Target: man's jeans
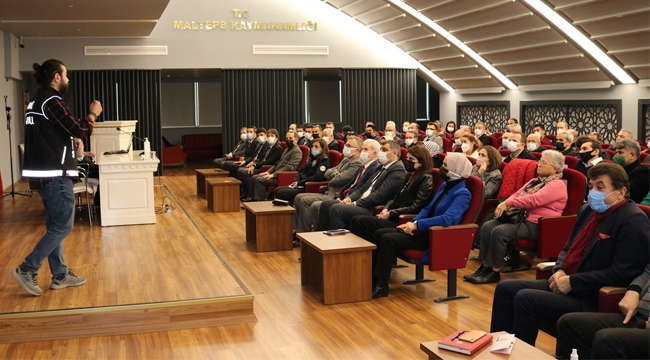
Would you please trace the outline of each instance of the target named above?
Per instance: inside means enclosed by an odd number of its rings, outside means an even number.
[[[47,214],[46,223],[47,232],[40,240],[30,255],[27,256],[21,267],[23,271],[37,273],[46,257],[48,258],[50,269],[53,276],[66,276],[68,273],[68,269],[64,262],[63,255],[63,241],[73,228],[75,206],[73,188],[73,182],[70,178],[62,177],[56,177],[38,191],[41,197],[45,210]]]

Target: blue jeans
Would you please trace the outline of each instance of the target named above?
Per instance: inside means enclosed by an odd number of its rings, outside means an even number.
[[[52,276],[64,276],[68,274],[68,269],[64,262],[63,255],[63,241],[73,228],[75,206],[72,179],[64,177],[56,177],[39,190],[45,210],[47,214],[46,223],[46,232],[35,247],[31,254],[27,256],[21,267],[23,271],[37,273],[47,256],[50,268]]]

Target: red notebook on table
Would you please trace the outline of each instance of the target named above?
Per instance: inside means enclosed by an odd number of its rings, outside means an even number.
[[[472,355],[473,354],[492,341],[492,335],[486,334],[472,342],[464,341],[459,338],[462,334],[469,333],[469,331],[462,330],[458,330],[447,337],[443,339],[438,342],[438,348],[452,351],[468,355]]]

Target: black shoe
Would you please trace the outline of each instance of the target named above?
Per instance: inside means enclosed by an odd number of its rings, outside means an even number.
[[[469,281],[474,284],[481,284],[498,283],[500,280],[500,272],[495,271],[491,270],[489,273],[478,276],[470,279]]]
[[[388,286],[384,286],[386,287],[375,287],[375,288],[372,293],[372,299],[376,299],[382,297],[387,297],[389,292],[389,290]]]
[[[245,198],[240,201],[244,202],[250,202],[255,201],[251,198]]]
[[[294,239],[293,242],[293,247],[295,248],[300,247],[300,240],[296,239]]]
[[[482,265],[473,273],[468,275],[464,275],[463,278],[464,280],[468,281],[472,278],[482,275],[486,272],[487,268],[486,266]]]

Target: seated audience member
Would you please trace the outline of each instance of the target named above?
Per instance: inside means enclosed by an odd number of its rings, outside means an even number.
[[[419,130],[420,132],[419,124],[416,124],[418,123],[414,121],[409,124],[409,130],[410,130],[414,131],[417,135],[418,142],[419,141],[421,141],[425,138],[420,134]]]
[[[523,142],[524,136],[521,132],[511,133],[508,143],[508,148],[511,152],[503,161],[508,164],[513,159],[524,159],[533,160],[537,161],[538,159],[529,152],[526,145],[525,146]]]
[[[266,140],[266,128],[259,128],[255,130],[256,138],[250,142],[248,148],[244,155],[242,160],[237,160],[232,162],[228,162],[224,163],[225,170],[228,170],[230,173],[230,177],[237,177],[237,173],[240,167],[244,167],[259,156],[263,156],[259,154],[263,151],[262,150],[268,147]]]
[[[419,145],[418,139],[418,135],[415,131],[411,130],[409,130],[409,131],[405,133],[405,136],[404,143],[401,144],[402,147],[408,148]]]
[[[481,142],[482,146],[492,145],[489,137],[486,133],[485,123],[481,122],[477,122],[475,125],[474,134],[475,137]]]
[[[520,124],[516,118],[511,118],[507,120],[507,125],[506,129],[508,129],[509,130],[512,126]]]
[[[392,199],[386,203],[382,212],[376,215],[362,215],[353,217],[350,223],[350,228],[351,232],[369,241],[373,241],[374,232],[380,228],[396,228],[399,224],[399,216],[403,214],[417,214],[431,201],[433,194],[433,180],[431,174],[432,162],[428,152],[422,145],[409,148],[405,165],[407,175],[400,189]]]
[[[456,128],[455,123],[454,121],[448,121],[445,128],[447,133],[452,134],[454,133]]]
[[[381,146],[380,150],[377,154],[377,160],[381,166],[374,176],[359,187],[350,190],[345,198],[337,200],[324,200],[319,211],[319,226],[327,224],[329,230],[347,228],[350,221],[355,215],[373,215],[375,206],[386,204],[400,188],[406,175],[403,163],[400,159],[401,151],[398,143],[391,140]]]
[[[495,219],[488,221],[480,227],[481,237],[479,257],[484,262],[475,273],[464,277],[468,281],[475,284],[498,283],[500,279],[499,269],[507,266],[503,258],[507,255],[507,246],[510,241],[520,238],[536,241],[538,234],[537,226],[539,218],[549,216],[560,216],[565,208],[568,196],[566,184],[562,180],[562,171],[564,167],[564,157],[558,151],[546,150],[538,162],[537,177],[531,180],[505,200],[499,204],[495,210]],[[522,223],[516,224],[503,222],[498,219],[509,208],[519,208],[528,211],[529,215]],[[529,255],[530,260],[535,257]]]
[[[540,123],[536,123],[533,127],[534,134],[536,134],[540,139],[540,144],[543,145],[551,145],[552,143],[550,139],[546,137],[546,134],[544,125]]]
[[[368,139],[375,140],[379,142],[380,138],[378,133],[375,128],[375,125],[371,123],[366,126],[365,133],[363,134],[367,140]]]
[[[617,141],[624,139],[629,139],[634,141],[634,137],[632,133],[628,130],[624,129],[622,129],[617,133],[616,140]],[[615,148],[615,144],[613,144],[607,149],[610,150],[616,150]]]
[[[568,129],[567,131],[573,135],[574,143],[574,148],[575,146],[575,141],[577,140],[578,136],[578,134],[576,130],[574,129]]]
[[[310,135],[312,131],[313,128],[311,124],[307,124],[303,126],[299,125],[298,124],[296,135],[297,145],[306,145],[310,140],[308,134]]]
[[[437,124],[434,122],[429,122],[427,125],[425,132],[426,136],[422,142],[426,142],[431,141],[436,143],[439,147],[439,148],[443,148],[444,147],[444,143],[442,139],[438,130]]]
[[[372,295],[372,299],[388,296],[388,282],[392,268],[396,260],[396,252],[410,249],[427,250],[429,246],[429,226],[449,226],[459,224],[464,214],[468,209],[471,199],[471,194],[465,185],[465,181],[471,174],[471,163],[464,155],[457,153],[448,153],[440,170],[441,180],[446,181],[440,187],[429,204],[417,214],[413,221],[400,225],[395,228],[387,228],[375,230],[372,242],[376,244],[377,248],[373,257],[373,283],[375,284]]]
[[[645,271],[632,281],[619,305],[620,313],[605,313],[595,312],[569,313],[562,316],[557,323],[558,337],[557,341],[556,354],[558,358],[569,359],[572,349],[576,349],[580,359],[650,359],[650,329],[649,325],[650,313],[650,265],[646,265]]]
[[[246,189],[246,197],[241,201],[245,202],[256,201],[261,201],[267,198],[266,186],[277,186],[277,171],[295,171],[302,160],[302,152],[297,144],[295,144],[296,138],[294,132],[290,131],[286,135],[285,140],[287,147],[282,153],[280,158],[269,170],[253,176],[250,180]]]
[[[308,193],[298,194],[294,200],[294,204],[295,212],[293,216],[293,226],[297,232],[310,232],[315,220],[312,216],[310,208],[315,202],[319,202],[318,206],[320,206],[320,202],[327,199],[334,199],[336,195],[342,191],[347,184],[351,184],[362,165],[361,161],[359,157],[363,144],[363,140],[355,136],[348,136],[343,151],[344,158],[337,167],[326,170],[324,176],[329,182],[325,190],[320,193]]]
[[[461,148],[462,144],[462,140],[461,137],[466,134],[463,130],[458,130],[453,133],[454,141],[451,152],[455,152],[456,150],[456,148]]]
[[[237,178],[242,181],[242,184],[245,184],[244,188],[248,187],[249,182],[253,175],[260,173],[262,166],[275,164],[280,158],[282,156],[283,150],[278,141],[279,134],[276,129],[269,129],[266,141],[267,142],[266,146],[262,148],[258,155],[253,159],[244,167],[237,170]]]
[[[475,159],[479,157],[478,151],[481,147],[481,143],[472,135],[467,133],[461,137],[461,149],[466,156],[471,157]]]
[[[505,132],[502,136],[501,145],[498,150],[508,150],[508,146],[510,137],[512,134],[509,132]]]
[[[325,126],[326,129],[330,129],[333,137],[333,140],[340,140],[344,139],[336,132],[335,126],[333,122],[327,122]]]
[[[581,144],[579,155],[580,161],[575,165],[574,169],[583,173],[586,178],[589,168],[604,160],[601,158],[602,148],[598,142],[594,141],[587,141]]]
[[[313,134],[314,130],[314,125],[312,124],[306,124],[304,130],[305,130],[304,135],[304,136],[298,143],[298,145],[303,145],[308,147],[309,148],[310,147],[310,143],[314,138]]]
[[[400,142],[402,141],[402,137],[400,133],[396,131],[395,123],[392,121],[388,121],[385,126],[385,130],[384,134],[390,136],[392,136],[393,140]]]
[[[293,131],[296,132],[297,130],[297,125],[295,123],[291,123],[293,124],[290,124],[288,129],[289,131]]]
[[[327,140],[323,138],[312,141],[312,145],[310,153],[304,166],[300,168],[294,178],[293,183],[287,186],[283,186],[279,187],[274,190],[274,198],[289,201],[293,201],[296,195],[304,192],[305,183],[309,182],[324,181],[325,177],[324,175],[327,169],[331,167],[328,155],[328,151]],[[324,129],[323,132],[331,130]]]
[[[228,161],[232,161],[239,156],[243,156],[246,150],[249,143],[247,136],[247,127],[240,127],[240,139],[231,152],[228,153],[224,158],[220,158],[213,160],[213,163],[216,168],[223,168],[224,164]],[[252,138],[252,132],[251,134],[251,140]]]
[[[460,130],[464,131],[467,134],[471,134],[471,127],[470,127],[467,125],[461,125],[460,128]]]
[[[556,150],[562,153],[563,155],[568,156],[578,157],[578,154],[573,145],[574,139],[573,135],[569,132],[564,130],[559,130],[556,139]]]
[[[589,140],[595,141],[599,143],[602,143],[602,138],[600,134],[601,133],[596,132],[592,132],[587,136],[591,139]]]
[[[522,125],[516,124],[509,126],[510,131],[508,132],[513,133],[523,133],[523,130],[521,126]]]
[[[312,129],[312,141],[321,137],[322,135],[322,130],[321,126],[317,124],[313,124]],[[311,144],[309,147],[311,148]]]
[[[362,165],[354,175],[352,180],[348,183],[344,185],[342,190],[334,198],[335,201],[329,204],[325,213],[320,213],[323,201],[317,201],[312,204],[310,208],[314,222],[314,230],[317,231],[327,230],[329,227],[329,210],[332,205],[340,203],[339,200],[344,199],[347,193],[353,192],[375,177],[375,176],[382,167],[377,160],[378,155],[381,145],[376,141],[371,139],[369,140],[364,140],[362,146],[359,156]]]
[[[382,145],[386,143],[387,141],[391,141],[393,140],[392,136],[388,135],[385,135],[380,137],[380,145]]]
[[[95,155],[92,151],[84,152],[84,144],[82,140],[78,138],[74,138],[75,148],[75,156],[78,164],[86,169],[86,177],[95,179],[99,178],[98,168],[93,159]]]
[[[564,121],[559,121],[558,123],[557,121],[556,130],[558,134],[561,131],[568,131],[569,129],[568,124]]]
[[[629,191],[629,198],[635,202],[640,203],[646,195],[650,189],[650,168],[640,165],[639,157],[640,155],[640,146],[636,141],[625,138],[617,141],[614,145],[616,149],[616,154],[612,159],[613,162],[623,167],[628,176],[630,184]]]
[[[502,163],[502,157],[496,148],[488,145],[479,150],[479,156],[477,159],[476,164],[472,168],[472,175],[477,177],[483,181],[484,188],[483,195],[484,199],[491,199],[496,198],[502,182],[502,174],[500,170]]]
[[[580,149],[583,143],[587,141],[590,141],[588,136],[584,135],[580,135],[582,136],[575,137],[574,140],[574,144],[575,148],[578,152],[579,154],[580,150]]]
[[[551,277],[547,280],[507,280],[497,285],[494,296],[490,332],[504,331],[515,334],[523,341],[534,346],[541,322],[556,323],[562,315],[574,312],[598,312],[599,289],[604,286],[627,286],[640,274],[648,263],[650,220],[632,201],[627,200],[629,182],[625,171],[615,164],[602,162],[588,171],[590,189],[589,204],[582,206],[578,212],[576,222],[563,249],[559,254]]]
[[[408,121],[404,121],[403,123],[402,132],[406,133],[409,129],[410,122]]]
[[[542,147],[541,146],[539,135],[535,133],[534,133],[527,136],[526,141],[527,141],[526,148],[527,149],[529,153],[536,152],[540,152],[540,153],[546,150],[546,148]]]
[[[437,120],[433,122],[436,128],[436,132],[439,137],[446,137],[445,133],[445,129],[442,124],[440,120]]]
[[[438,155],[441,151],[442,153],[442,148],[438,146],[438,144],[434,142],[430,141],[426,142],[426,140],[423,144],[432,157],[433,164],[433,168],[435,168],[439,169],[442,165],[442,158]]]
[[[335,140],[331,129],[326,128],[322,130],[322,134],[321,138],[325,141],[327,145],[329,150],[335,150],[340,152],[341,151],[339,143]],[[327,156],[327,152],[325,155]]]

